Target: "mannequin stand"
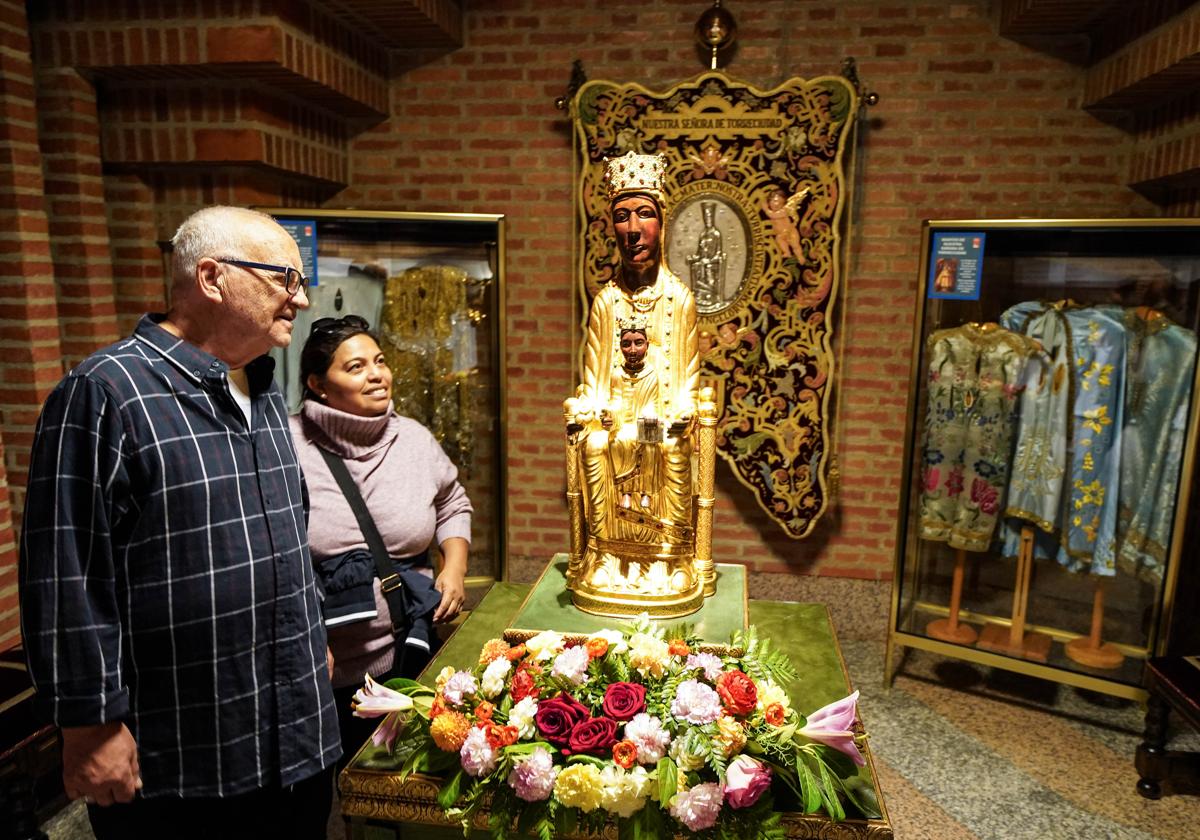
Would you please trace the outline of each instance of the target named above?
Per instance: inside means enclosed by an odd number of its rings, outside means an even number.
[[[1090,636],[1077,638],[1065,646],[1067,656],[1078,663],[1090,667],[1109,670],[1119,668],[1125,658],[1114,645],[1101,640],[1103,617],[1104,587],[1103,581],[1097,578],[1094,596]]]
[[[932,621],[926,627],[926,632],[930,637],[949,642],[965,645],[975,643],[977,636],[976,631],[968,625],[959,623],[959,616],[964,573],[966,561],[966,551],[960,548],[956,550],[956,556],[953,574],[948,618]]]
[[[1033,566],[1033,529],[1027,526],[1022,528],[1013,601],[1013,612],[1011,624],[1008,628],[996,624],[986,626],[980,634],[977,646],[983,649],[1040,662],[1047,661],[1052,638],[1044,634],[1033,632],[1025,633],[1027,607]]]

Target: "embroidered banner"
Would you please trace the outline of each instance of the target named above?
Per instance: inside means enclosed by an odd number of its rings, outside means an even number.
[[[859,105],[855,86],[845,77],[796,78],[764,91],[713,71],[659,94],[639,85],[595,80],[582,85],[572,101],[578,168],[576,207],[580,246],[576,271],[585,305],[616,272],[619,260],[601,182],[605,159],[632,151],[663,154],[667,161],[664,256],[670,269],[692,287],[701,324],[702,385],[715,388],[721,419],[717,429],[717,449],[768,514],[793,538],[806,537],[832,501],[833,445],[834,315],[841,284],[842,221],[848,192],[843,161]]]

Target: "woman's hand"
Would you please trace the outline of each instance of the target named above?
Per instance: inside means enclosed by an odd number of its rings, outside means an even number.
[[[433,615],[434,624],[439,624],[453,621],[460,613],[465,601],[465,587],[464,582],[467,566],[469,543],[464,538],[453,537],[440,544],[443,557],[442,568],[435,581],[434,588],[441,593],[441,600]]]

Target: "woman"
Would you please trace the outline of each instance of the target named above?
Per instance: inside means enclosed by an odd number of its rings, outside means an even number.
[[[391,400],[392,375],[366,320],[356,315],[316,320],[300,356],[301,411],[290,419],[310,497],[309,538],[313,560],[325,585],[329,647],[334,659],[333,683],[342,734],[344,761],[370,736],[376,722],[351,717],[351,698],[367,673],[378,679],[415,675],[428,662],[437,641],[431,624],[452,621],[463,608],[472,508],[453,465],[431,433],[416,421],[394,413]],[[343,459],[397,571],[403,575],[410,628],[402,645],[396,642],[389,610],[361,527],[322,454],[322,449]],[[426,551],[435,538],[442,552],[442,567],[435,581]],[[344,598],[358,580],[359,599],[353,606]]]

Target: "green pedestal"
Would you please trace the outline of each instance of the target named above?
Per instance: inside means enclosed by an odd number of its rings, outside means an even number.
[[[552,630],[566,634],[584,634],[619,625],[625,619],[593,615],[579,610],[572,603],[565,578],[569,555],[561,552],[553,558],[508,627],[520,630]],[[706,599],[700,610],[687,616],[653,622],[670,626],[689,623],[695,626],[697,634],[707,642],[728,643],[731,633],[746,627],[747,582],[745,566],[733,564],[717,564],[717,595]]]

